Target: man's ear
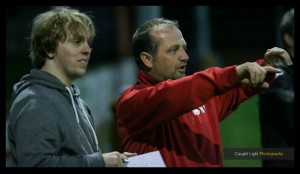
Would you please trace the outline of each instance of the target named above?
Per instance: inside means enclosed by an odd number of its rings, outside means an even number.
[[[284,33],[284,42],[290,47],[294,47],[294,39],[291,35],[286,33],[285,35]]]
[[[153,59],[152,55],[146,52],[142,52],[140,55],[141,59],[146,67],[151,69],[153,66]]]
[[[52,60],[54,58],[54,54],[50,52],[47,52],[48,58]]]

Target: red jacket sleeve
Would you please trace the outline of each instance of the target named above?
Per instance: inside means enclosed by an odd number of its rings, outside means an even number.
[[[215,67],[175,80],[169,80],[158,83],[156,85],[138,84],[130,88],[123,93],[117,102],[117,112],[118,124],[122,124],[127,130],[129,135],[136,135],[153,128],[167,121],[170,121],[204,104],[213,97],[221,95],[230,90],[240,86],[240,80],[237,75],[235,66],[231,66],[224,68],[219,68]]]
[[[253,96],[265,90],[267,90],[266,89],[258,87],[250,87],[245,85],[241,85],[241,86],[234,88],[233,88],[222,95],[215,97],[214,100],[216,107],[218,113],[219,119],[219,121],[221,121],[231,114],[231,113],[237,109],[240,104],[248,99]],[[265,81],[271,85],[275,78],[275,73],[271,73],[266,75]],[[261,59],[256,62],[260,65],[264,64],[263,63],[263,59]]]

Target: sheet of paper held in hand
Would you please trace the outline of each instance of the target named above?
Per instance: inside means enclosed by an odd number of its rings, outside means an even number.
[[[126,159],[125,166],[128,167],[166,167],[164,162],[159,151],[153,151],[155,152],[151,152],[140,155],[135,156],[127,158],[129,159],[127,161]]]

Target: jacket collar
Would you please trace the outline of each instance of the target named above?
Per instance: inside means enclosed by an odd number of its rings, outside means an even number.
[[[144,71],[140,69],[139,68],[138,77],[138,83],[141,84],[147,84],[154,85],[160,82],[162,82],[151,76]]]

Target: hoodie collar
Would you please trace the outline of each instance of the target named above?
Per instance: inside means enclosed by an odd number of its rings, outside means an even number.
[[[34,68],[30,72],[30,74],[28,74],[22,77],[20,81],[13,86],[13,96],[16,96],[31,85],[33,84],[37,84],[45,86],[56,89],[60,91],[66,91],[65,85],[57,78],[53,75],[47,72],[39,70]],[[80,96],[80,92],[77,86],[73,84],[72,83],[71,89],[72,95],[75,97]]]

